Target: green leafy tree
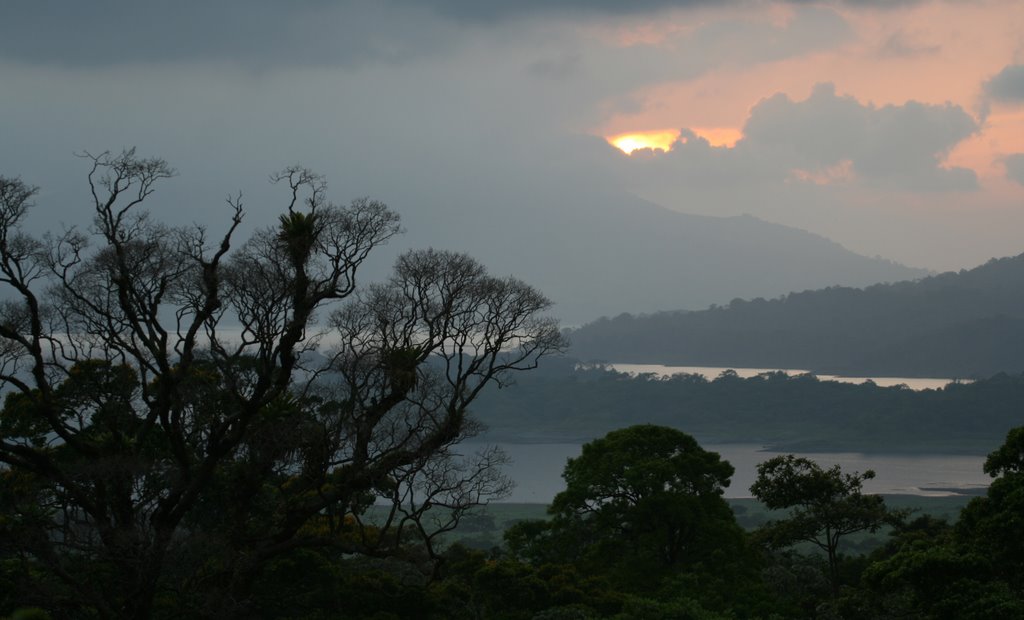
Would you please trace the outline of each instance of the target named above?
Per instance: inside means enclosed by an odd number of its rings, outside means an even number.
[[[611,575],[626,588],[656,588],[662,577],[697,567],[711,571],[720,570],[731,561],[744,561],[744,538],[731,510],[722,496],[734,468],[716,453],[703,450],[690,435],[667,427],[641,425],[614,431],[583,446],[581,456],[569,460],[563,474],[567,488],[556,496],[549,510],[553,518],[548,523],[525,523],[512,528],[506,537],[513,552],[535,562],[570,561],[590,573]]]
[[[1008,432],[1005,442],[985,460],[983,470],[994,478],[985,496],[973,499],[964,509],[956,526],[957,539],[991,561],[997,579],[1009,585],[1024,600],[1024,427],[1017,427]]]
[[[1010,430],[1002,447],[990,453],[983,469],[995,478],[984,497],[975,498],[965,507],[954,527],[923,518],[897,530],[888,548],[865,571],[864,580],[874,591],[878,608],[891,616],[915,618],[969,619],[1012,619],[1024,616],[1024,547],[1020,541],[1024,526],[1024,427]]]
[[[899,520],[904,514],[887,508],[881,495],[865,495],[861,490],[864,481],[874,478],[875,474],[871,469],[861,473],[845,474],[838,465],[825,469],[811,460],[790,455],[774,457],[758,465],[758,476],[749,491],[770,510],[787,510],[786,517],[769,523],[759,529],[758,535],[773,548],[787,547],[802,542],[811,543],[823,551],[827,557],[832,591],[837,594],[840,585],[839,558],[840,543],[844,537],[857,532],[875,532],[885,525]]]
[[[103,618],[210,615],[250,617],[254,591],[268,565],[306,549],[330,549],[335,553],[386,555],[401,548],[396,531],[425,531],[424,502],[408,500],[395,527],[361,527],[358,516],[377,496],[405,502],[412,488],[431,505],[446,504],[457,514],[503,488],[491,455],[462,457],[454,446],[477,429],[467,410],[481,391],[563,346],[556,323],[541,316],[551,302],[515,278],[495,278],[466,255],[433,250],[405,252],[387,282],[357,289],[356,273],[368,255],[400,231],[398,216],[379,202],[362,199],[341,207],[328,202],[324,179],[300,167],[289,168],[271,179],[287,187],[286,216],[239,245],[234,238],[244,216],[241,198],[229,199],[226,230],[212,238],[203,227],[176,228],[160,224],[142,209],[158,185],[176,173],[163,161],[126,153],[85,155],[94,220],[88,232],[69,230],[37,239],[24,231],[36,189],[16,178],[0,177],[0,285],[6,300],[0,306],[0,384],[8,392],[0,417],[0,556],[5,575],[16,564],[22,600],[4,604],[71,605]]]

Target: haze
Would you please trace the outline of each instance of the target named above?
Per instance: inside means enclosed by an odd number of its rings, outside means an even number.
[[[181,173],[154,197],[168,221],[224,224],[223,197],[243,191],[249,229],[273,222],[284,196],[266,183],[267,174],[297,161],[327,175],[336,201],[369,195],[401,212],[407,233],[368,272],[379,274],[398,248],[429,245],[469,251],[499,273],[515,273],[554,297],[563,320],[577,322],[620,311],[669,310],[836,283],[857,284],[975,266],[992,257],[1019,254],[1024,217],[1024,5],[1015,0],[790,2],[651,0],[643,2],[354,1],[141,3],[117,0],[90,3],[15,0],[6,2],[0,26],[0,172],[42,187],[36,214],[39,229],[88,222],[84,163],[72,153],[137,146],[140,154],[164,157]],[[683,234],[657,239],[658,230],[710,226],[718,221],[667,219],[652,203],[679,213],[721,217],[743,216],[808,231],[844,246],[742,219],[728,220],[729,260],[671,253],[690,242]],[[777,248],[815,246],[828,255],[794,250],[787,264],[742,253],[761,243]],[[660,135],[659,147],[623,153],[608,140],[630,134]],[[853,257],[844,251],[898,262],[919,271]],[[736,274],[761,262],[764,270],[745,280]]]

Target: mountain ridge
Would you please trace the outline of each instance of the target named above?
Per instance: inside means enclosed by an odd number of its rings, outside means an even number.
[[[746,215],[725,217],[681,213],[624,193],[588,188],[490,186],[487,194],[468,192],[453,203],[441,204],[438,196],[421,195],[416,198],[424,208],[403,215],[408,232],[402,243],[417,245],[429,244],[470,253],[484,262],[493,273],[515,274],[555,300],[554,314],[568,325],[578,325],[618,311],[651,312],[668,307],[695,309],[741,297],[774,296],[790,291],[833,285],[860,286],[923,276],[929,273],[883,259],[861,256],[820,235]]]
[[[989,261],[973,269],[944,273],[919,279],[860,287],[829,287],[792,293],[773,299],[736,299],[725,306],[713,306],[701,311],[677,311],[599,319],[572,332],[572,353],[582,358],[624,362],[746,367],[805,368],[832,374],[862,375],[969,377],[1024,370],[1024,264],[1023,254]]]

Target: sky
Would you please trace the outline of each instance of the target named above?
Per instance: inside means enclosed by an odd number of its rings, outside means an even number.
[[[5,0],[0,39],[0,171],[40,187],[37,227],[86,223],[85,164],[73,154],[129,147],[167,159],[180,173],[154,200],[171,222],[225,222],[224,196],[242,191],[249,229],[273,222],[285,198],[267,185],[267,175],[297,161],[326,175],[338,202],[366,195],[386,201],[406,217],[407,227],[459,227],[437,204],[472,201],[480,211],[519,208],[499,199],[521,187],[584,187],[590,192],[625,192],[683,213],[754,217],[820,234],[853,251],[936,271],[973,267],[990,258],[1024,253],[1024,4],[1018,0],[848,0],[844,1],[576,0],[305,0],[139,1]],[[629,155],[611,144],[625,135],[634,149]],[[524,213],[544,212],[538,205],[520,205]],[[601,217],[581,208],[578,218]]]

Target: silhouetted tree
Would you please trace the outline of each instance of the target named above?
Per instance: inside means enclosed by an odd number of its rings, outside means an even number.
[[[549,301],[520,280],[493,277],[468,256],[432,250],[402,254],[389,281],[356,290],[356,272],[371,251],[399,233],[399,217],[380,202],[360,199],[343,208],[328,202],[322,177],[294,166],[271,178],[289,189],[286,215],[232,251],[234,236],[244,216],[240,197],[229,199],[226,231],[212,239],[204,227],[176,228],[158,223],[140,209],[159,183],[175,174],[163,160],[139,158],[133,151],[85,156],[95,221],[87,234],[76,229],[35,239],[22,230],[36,190],[18,179],[0,177],[0,281],[8,298],[0,308],[0,380],[8,392],[0,418],[0,538],[6,559],[21,562],[38,599],[59,606],[62,592],[95,615],[113,618],[176,614],[246,615],[249,592],[267,562],[304,547],[334,547],[340,552],[380,554],[395,550],[384,527],[370,537],[354,518],[376,497],[390,498],[420,525],[424,503],[404,501],[414,488],[457,512],[503,489],[494,453],[466,461],[452,446],[476,430],[467,408],[487,384],[503,382],[510,372],[534,367],[538,358],[563,346],[555,322],[540,317]],[[314,353],[320,342],[332,343],[327,355]],[[167,612],[168,599],[189,611]],[[330,318],[318,328],[317,314]]]

